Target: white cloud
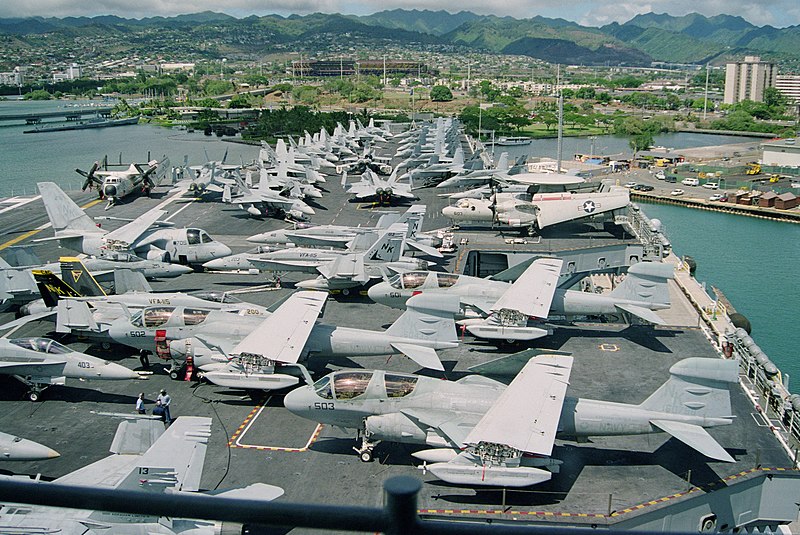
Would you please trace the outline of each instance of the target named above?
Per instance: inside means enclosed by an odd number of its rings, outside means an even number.
[[[367,14],[386,9],[444,9],[449,11],[466,10],[481,14],[509,15],[518,18],[527,18],[539,15],[576,21],[582,24],[597,26],[614,21],[625,22],[637,14],[650,12],[667,13],[678,16],[695,11],[708,16],[723,13],[741,16],[755,25],[769,24],[780,27],[800,23],[800,7],[797,0],[708,0],[701,2],[694,0],[652,0],[645,2],[602,0],[579,0],[567,3],[560,0],[463,0],[457,4],[440,0],[388,0],[378,3],[372,0],[229,0],[223,3],[213,0],[98,0],[91,2],[78,2],[74,0],[33,0],[19,1],[7,0],[0,3],[0,17],[49,16],[89,16],[107,14],[136,18],[158,15],[165,16],[209,10],[222,11],[236,16],[276,14],[287,15],[291,13],[305,14],[314,12]]]

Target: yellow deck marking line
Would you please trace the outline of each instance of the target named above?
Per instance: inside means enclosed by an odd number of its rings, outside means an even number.
[[[53,226],[49,222],[30,231],[24,233],[0,245],[0,251],[16,244],[35,235],[43,230]],[[96,199],[80,207],[84,210],[93,206],[101,202],[101,199]]]
[[[261,451],[270,451],[291,452],[298,453],[307,451],[319,436],[323,427],[322,423],[317,425],[304,446],[300,448],[295,447],[273,446],[269,446],[250,444],[246,444],[241,442],[244,437],[257,418],[264,410],[269,400],[269,397],[264,405],[257,406],[251,411],[236,431],[231,437],[229,444],[230,448],[254,449]]]

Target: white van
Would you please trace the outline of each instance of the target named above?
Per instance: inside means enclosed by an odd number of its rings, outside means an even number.
[[[699,179],[697,178],[684,178],[681,183],[684,185],[689,186],[698,186],[699,184]]]

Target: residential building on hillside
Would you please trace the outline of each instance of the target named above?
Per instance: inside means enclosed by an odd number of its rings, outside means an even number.
[[[759,56],[746,56],[742,62],[727,63],[723,104],[733,104],[745,100],[749,100],[762,103],[764,96],[764,90],[768,87],[774,87],[777,74],[777,67],[774,63],[762,62]]]

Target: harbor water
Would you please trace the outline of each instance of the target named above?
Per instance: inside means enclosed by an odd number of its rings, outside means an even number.
[[[800,226],[791,224],[674,206],[644,205],[645,213],[661,220],[677,254],[694,256],[698,264],[697,279],[722,290],[737,310],[750,320],[755,340],[778,367],[792,378],[790,390],[800,393],[800,361],[796,355],[800,342],[800,330],[797,326],[797,268],[800,264]],[[228,151],[228,163],[252,162],[257,156],[257,147],[225,142],[218,138],[150,125],[141,125],[82,131],[22,134],[26,127],[21,123],[14,126],[0,126],[0,197],[35,193],[35,183],[43,181],[54,181],[66,189],[79,189],[84,179],[73,170],[88,168],[106,155],[111,162],[144,162],[149,151],[151,158],[169,157],[174,165],[181,165],[185,154],[191,164],[202,164],[209,158],[219,160]],[[564,159],[571,158],[576,153],[587,153],[612,154],[630,151],[626,137],[599,136],[593,140],[586,138],[565,138],[563,148]],[[674,133],[656,136],[655,144],[676,149],[752,141],[755,148],[761,140],[732,136]],[[31,102],[0,101],[0,115],[60,110],[67,104],[61,101]],[[520,155],[555,157],[557,145],[556,139],[535,140],[529,145],[517,147],[495,147],[496,154],[507,149],[512,157]],[[97,102],[100,107],[109,103]]]

